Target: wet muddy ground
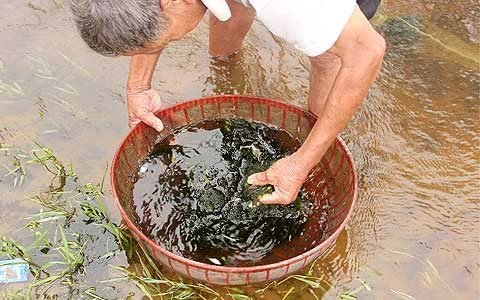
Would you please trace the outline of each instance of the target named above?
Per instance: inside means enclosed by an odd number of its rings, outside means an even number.
[[[292,299],[337,298],[342,291],[354,291],[365,282],[369,285],[354,295],[361,299],[472,299],[479,296],[480,265],[479,248],[480,195],[479,118],[480,7],[474,0],[450,1],[385,0],[377,17],[372,21],[386,38],[388,47],[383,69],[362,107],[343,134],[353,153],[360,176],[360,195],[353,217],[335,245],[314,267],[314,274],[332,286],[325,289],[301,290],[298,282],[292,282],[270,294],[269,299],[281,299],[286,295]],[[34,140],[53,149],[62,160],[73,164],[83,181],[98,182],[122,137],[128,132],[125,103],[125,83],[128,67],[128,58],[104,58],[90,51],[80,39],[61,0],[21,0],[1,4],[0,16],[0,143],[29,148]],[[281,99],[305,107],[308,88],[308,61],[297,52],[273,37],[261,24],[256,23],[249,34],[242,55],[232,62],[212,61],[207,52],[207,20],[184,39],[172,45],[162,54],[153,83],[166,104],[200,96],[222,93],[251,94]],[[14,189],[12,177],[0,177],[0,236],[14,234],[25,224],[25,218],[39,209],[25,198],[50,184],[41,171],[33,171],[21,186]],[[105,202],[113,220],[120,221],[107,186]],[[140,299],[141,292],[134,285],[121,283],[121,287],[134,293],[133,298]],[[102,278],[106,270],[98,269],[91,276]],[[118,257],[117,261],[127,265],[125,257]],[[287,293],[293,287],[299,292]]]

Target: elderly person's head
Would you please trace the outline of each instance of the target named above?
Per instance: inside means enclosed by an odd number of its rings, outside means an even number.
[[[71,0],[71,6],[72,12],[78,29],[82,37],[91,49],[101,54],[110,56],[127,55],[158,52],[170,41],[179,39],[196,27],[204,15],[206,8],[200,0]]]

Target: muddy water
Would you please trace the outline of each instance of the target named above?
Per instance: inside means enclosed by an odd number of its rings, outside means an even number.
[[[324,279],[331,287],[315,290],[319,298],[334,299],[343,291],[351,291],[361,286],[360,280],[367,282],[372,291],[364,289],[356,295],[363,299],[386,299],[412,297],[416,299],[474,299],[478,297],[480,274],[479,223],[480,219],[479,92],[479,30],[480,8],[474,0],[442,1],[385,0],[379,16],[372,21],[386,37],[388,49],[382,72],[362,107],[343,134],[352,150],[360,175],[359,201],[351,221],[335,245],[314,269],[314,274]],[[120,140],[127,132],[124,87],[128,66],[127,58],[103,58],[89,51],[79,38],[61,1],[40,0],[30,1],[1,2],[0,16],[0,142],[22,146],[37,141],[54,149],[60,158],[73,163],[84,180],[97,182]],[[197,30],[164,51],[153,82],[167,105],[185,99],[216,93],[245,93],[279,98],[306,107],[308,64],[306,59],[270,35],[262,25],[256,23],[250,32],[242,54],[231,62],[211,61],[207,53],[207,25],[205,21]],[[33,209],[25,197],[47,184],[46,179],[32,172],[21,189],[13,190],[11,179],[2,177],[0,184],[0,235],[11,232],[24,224],[24,219]],[[316,299],[308,290],[295,285],[299,298]],[[282,298],[291,286],[270,292],[271,299]],[[139,294],[133,285],[123,286]],[[117,217],[114,206],[109,204],[111,213]]]

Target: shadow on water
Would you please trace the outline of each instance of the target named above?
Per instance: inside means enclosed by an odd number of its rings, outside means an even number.
[[[475,0],[437,1],[384,0],[379,14],[372,22],[387,40],[388,48],[382,71],[362,107],[343,133],[354,156],[360,176],[360,197],[352,218],[334,246],[312,268],[313,283],[300,276],[265,290],[263,299],[335,299],[339,297],[369,299],[471,299],[479,294],[480,262],[478,257],[480,209],[480,158],[478,153],[480,118],[479,25],[480,9]],[[43,0],[33,1],[20,0],[3,4],[0,17],[0,143],[29,149],[33,140],[53,148],[64,161],[71,162],[84,182],[97,182],[122,137],[127,133],[124,87],[128,69],[128,58],[105,58],[90,52],[80,39],[64,6],[58,1]],[[153,83],[166,104],[210,94],[245,93],[282,99],[304,107],[308,90],[308,64],[306,59],[270,34],[261,24],[255,23],[240,54],[228,61],[210,60],[207,49],[208,23],[202,22],[198,29],[163,52]],[[21,229],[25,224],[25,218],[38,212],[38,207],[26,198],[48,187],[49,179],[40,168],[27,172],[22,185],[13,188],[13,177],[0,177],[0,236],[11,236],[27,243],[30,233]],[[122,291],[106,296],[139,299],[142,291],[131,281],[108,283]],[[88,278],[79,275],[77,283],[103,280],[106,267],[100,264],[88,271]],[[221,288],[214,289],[229,299],[238,294],[259,295],[254,292],[266,286],[255,286],[227,291]],[[139,260],[128,260],[123,252],[113,257],[113,263],[133,269],[142,265]],[[115,224],[121,223],[106,186],[105,204]],[[12,157],[2,156],[0,160],[9,168],[16,162]],[[103,248],[92,247],[93,254]],[[105,240],[103,234],[93,240]]]

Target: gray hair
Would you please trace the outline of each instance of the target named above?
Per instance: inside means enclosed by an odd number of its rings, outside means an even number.
[[[166,18],[161,12],[159,0],[71,0],[71,10],[78,29],[83,40],[87,43],[90,48],[99,53],[108,56],[116,56],[124,54],[129,51],[144,47],[148,43],[154,41],[164,30],[167,24]]]

